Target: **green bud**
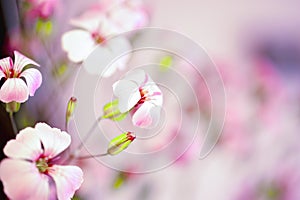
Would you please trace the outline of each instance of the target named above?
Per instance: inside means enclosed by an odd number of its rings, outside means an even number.
[[[118,99],[116,99],[106,104],[103,108],[103,116],[102,118],[106,119],[110,119],[114,121],[120,121],[126,118],[126,117],[128,113],[129,112],[121,113],[118,107]]]
[[[133,141],[136,137],[132,132],[125,132],[111,140],[108,147],[107,153],[111,155],[115,155],[118,154],[127,148]]]
[[[73,115],[74,111],[76,106],[77,100],[75,97],[71,97],[69,101],[68,102],[66,113],[66,122],[68,122]]]

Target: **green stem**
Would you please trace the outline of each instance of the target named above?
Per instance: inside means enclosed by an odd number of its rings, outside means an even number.
[[[76,149],[76,151],[80,151],[84,144],[88,139],[94,130],[97,126],[98,123],[102,120],[102,116],[100,116],[94,123],[85,136],[82,140],[80,144]]]
[[[16,135],[18,132],[16,124],[13,116],[13,112],[9,112],[9,115],[10,119],[14,134]]]
[[[82,157],[76,157],[76,156],[78,153],[82,148],[84,144],[88,139],[94,130],[97,126],[98,123],[102,120],[102,116],[100,116],[93,124],[85,136],[82,140],[79,146],[75,148],[75,151],[69,155],[69,157],[62,163],[68,163],[72,161],[74,159],[80,158]],[[96,155],[96,157],[100,155],[105,156],[103,155],[105,154],[100,154],[98,155]],[[83,157],[87,157],[88,158],[87,156],[83,156]],[[82,158],[84,159],[85,159],[87,158]],[[94,156],[89,156],[92,157]]]
[[[75,159],[82,160],[82,159],[86,159],[98,157],[102,157],[108,155],[108,153],[103,153],[103,154],[89,155],[83,156],[75,157]]]

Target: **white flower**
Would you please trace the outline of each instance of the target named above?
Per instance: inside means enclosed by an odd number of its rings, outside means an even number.
[[[160,114],[163,102],[163,96],[161,91],[157,85],[153,81],[148,74],[141,70],[134,70],[136,71],[127,74],[123,79],[116,82],[113,86],[113,91],[115,95],[119,100],[119,109],[122,113],[130,111],[132,115],[132,121],[134,125],[144,128],[155,127],[158,123],[160,118]]]

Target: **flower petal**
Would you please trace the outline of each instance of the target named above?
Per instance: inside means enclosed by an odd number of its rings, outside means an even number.
[[[114,73],[115,69],[112,65],[108,65],[113,61],[113,55],[109,48],[105,47],[102,45],[98,45],[87,58],[83,63],[83,66],[88,73],[93,74],[99,75],[103,76],[107,71],[107,70],[111,71],[111,69]],[[109,75],[112,72],[108,72]]]
[[[17,51],[14,51],[14,57],[15,55],[14,64],[14,70],[18,73],[20,73],[24,67],[30,64],[37,66],[41,66],[34,61],[28,58],[22,54]]]
[[[76,190],[80,187],[83,181],[83,173],[81,169],[79,167],[75,166],[65,166],[53,165],[49,170],[49,175],[53,178],[56,185],[57,195],[58,200],[67,200],[71,198],[74,194]]]
[[[5,155],[11,158],[24,159],[35,161],[43,152],[42,148],[41,147],[41,142],[37,134],[36,130],[30,127],[28,127],[20,131],[16,138],[16,139],[8,141],[3,151],[4,151]]]
[[[118,97],[119,101],[119,110],[123,113],[128,111],[134,107],[141,98],[141,94],[140,94],[138,85],[135,82],[127,80],[120,80],[113,84],[113,91],[116,97]]]
[[[25,102],[28,98],[29,94],[29,91],[27,86],[23,80],[19,78],[10,78],[5,81],[0,90],[0,100],[4,102],[4,103],[8,103],[14,101],[21,103]]]
[[[0,79],[7,76],[8,75],[4,73],[9,73],[9,70],[13,67],[13,63],[11,58],[9,57],[7,57],[0,60]]]
[[[78,63],[76,62],[81,62],[88,57],[88,55],[92,52],[96,45],[90,33],[86,31],[82,30],[73,30],[63,34],[62,39],[62,47],[68,54],[68,58],[72,61]]]
[[[35,127],[38,132],[39,133],[37,133],[43,145],[44,149],[44,155],[50,158],[52,158],[56,156],[66,149],[70,144],[71,142],[71,138],[69,134],[56,128],[51,128],[51,127],[44,123],[37,123]]]
[[[129,72],[125,75],[124,79],[127,80],[134,81],[137,85],[142,86],[147,80],[147,75],[143,70],[139,69],[135,69],[135,70]]]
[[[134,125],[143,128],[150,128],[154,127],[158,124],[160,116],[161,108],[162,107],[156,106],[154,105],[149,102],[144,102],[135,112],[132,117],[132,121]]]
[[[40,72],[36,69],[32,68],[25,70],[20,74],[20,76],[25,78],[29,91],[30,96],[33,96],[35,92],[40,86],[42,82],[42,76]]]
[[[29,162],[20,160],[4,159],[0,165],[0,177],[2,181],[4,186],[4,190],[6,194],[10,199],[19,200],[30,200],[32,199],[47,200],[49,196],[49,180],[47,176],[43,174],[39,173],[39,172],[34,163]]]

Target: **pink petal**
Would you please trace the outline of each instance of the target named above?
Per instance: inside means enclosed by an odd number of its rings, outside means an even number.
[[[6,194],[10,199],[19,200],[30,200],[32,199],[47,200],[49,195],[49,182],[48,184],[49,178],[45,175],[40,173],[34,164],[30,162],[20,160],[4,159],[0,165],[0,177],[2,181],[4,186],[4,190]]]
[[[11,58],[9,57],[7,57],[0,60],[0,79],[7,76],[6,74],[9,73],[10,69],[13,67],[13,63]]]
[[[113,91],[116,97],[118,97],[119,101],[119,109],[122,113],[125,112],[126,112],[133,108],[141,98],[138,85],[135,82],[127,80],[120,80],[113,84]]]
[[[0,100],[4,102],[4,103],[8,103],[14,101],[22,103],[26,101],[27,100],[29,95],[29,91],[27,86],[23,80],[19,78],[10,78],[5,81],[0,90]]]
[[[154,127],[158,124],[160,116],[161,107],[155,106],[152,104],[148,102],[144,102],[141,107],[139,107],[133,115],[132,117],[132,121],[134,125],[143,128],[150,128]]]
[[[66,149],[70,144],[71,142],[71,138],[69,134],[56,128],[52,128],[46,124],[44,123],[40,123],[36,124],[35,129],[39,132],[37,133],[43,145],[44,149],[44,155],[50,158],[52,158],[56,156]]]
[[[56,185],[57,195],[58,199],[61,200],[67,200],[71,198],[74,194],[76,190],[80,187],[83,181],[83,173],[81,169],[79,167],[75,166],[65,166],[53,165],[49,171],[49,175],[53,178]]]
[[[4,151],[5,155],[11,158],[25,159],[35,161],[43,152],[42,148],[41,147],[41,142],[36,132],[36,130],[30,127],[28,127],[20,131],[16,138],[16,139],[8,141],[8,142],[4,148],[3,152]]]
[[[40,72],[36,69],[32,68],[25,70],[20,74],[20,76],[25,78],[29,91],[30,96],[33,96],[35,92],[40,86],[42,82],[42,76]]]
[[[14,64],[14,70],[18,73],[20,73],[24,67],[30,64],[37,66],[41,66],[34,61],[28,58],[17,51],[14,51],[14,57],[15,55]]]
[[[73,30],[63,34],[62,39],[62,48],[68,53],[68,57],[71,61],[76,62],[81,62],[88,57],[88,55],[92,52],[96,45],[90,33],[86,31],[82,30]]]

